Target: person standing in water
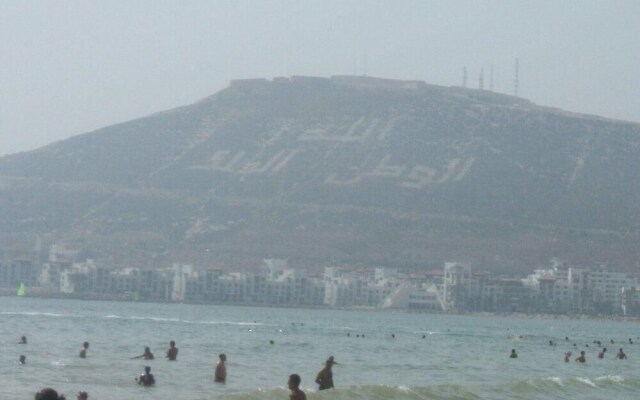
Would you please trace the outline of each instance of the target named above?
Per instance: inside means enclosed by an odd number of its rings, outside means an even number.
[[[215,382],[220,383],[225,383],[226,381],[226,374],[227,376],[225,361],[226,363],[226,354],[222,353],[220,354],[219,355],[219,360],[216,366],[215,371],[215,376],[214,378]]]
[[[607,348],[603,348],[601,352],[598,353],[598,357],[599,359],[603,359],[605,354],[607,350]]]
[[[174,361],[177,359],[178,349],[175,345],[175,341],[171,340],[173,341],[170,341],[170,348],[167,350],[166,357],[169,361]]]
[[[89,342],[85,341],[83,344],[83,346],[79,353],[79,357],[82,358],[86,358],[88,347],[89,349]]]
[[[512,349],[511,351],[510,358],[518,358],[518,356],[515,349]]]
[[[154,359],[154,355],[153,354],[148,346],[146,346],[142,355],[137,356],[130,358],[133,359],[137,359],[142,358],[146,360],[152,360]]]
[[[306,400],[306,393],[299,388],[301,381],[301,377],[297,374],[290,374],[288,382],[288,387],[291,392],[288,400]]]
[[[618,353],[617,354],[615,358],[618,359],[622,360],[623,359],[627,359],[627,357],[623,350],[623,348],[620,348]]]
[[[581,351],[579,356],[574,360],[577,361],[581,363],[585,363],[586,362],[585,351]]]
[[[322,370],[318,372],[315,381],[319,386],[318,390],[323,390],[335,387],[334,386],[332,374],[332,368],[333,364],[338,364],[334,360],[334,356],[330,356],[325,362],[325,366]]]
[[[145,373],[140,375],[140,377],[136,378],[136,382],[140,385],[142,385],[146,387],[151,386],[155,384],[155,380],[154,375],[150,373],[151,367],[146,365],[145,369]]]

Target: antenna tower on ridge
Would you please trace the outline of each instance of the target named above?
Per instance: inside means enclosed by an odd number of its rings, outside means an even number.
[[[515,63],[515,69],[514,88],[514,94],[517,98],[518,95],[519,79],[519,60],[520,59],[516,58]]]
[[[493,64],[491,64],[490,73],[490,91],[493,91],[494,87],[494,68]]]

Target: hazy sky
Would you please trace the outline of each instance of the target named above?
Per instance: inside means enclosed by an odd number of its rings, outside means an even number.
[[[516,57],[520,62],[519,95],[541,105],[640,122],[640,1],[541,0],[459,1],[276,0],[178,1],[144,0],[77,1],[63,0],[49,1],[1,0],[0,11],[0,155],[30,150],[71,136],[193,102],[225,88],[231,79],[301,75],[325,76],[351,74],[402,79],[416,79],[444,86],[461,85],[463,66],[468,70],[468,87],[477,87],[480,70],[485,69],[485,89],[489,89],[491,65],[494,71],[493,90],[513,95],[514,66]]]

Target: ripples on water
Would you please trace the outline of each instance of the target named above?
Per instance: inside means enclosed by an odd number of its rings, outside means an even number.
[[[589,399],[635,399],[640,389],[640,351],[626,341],[640,334],[639,324],[607,321],[542,320],[506,317],[451,316],[410,313],[291,309],[169,304],[99,302],[18,298],[0,298],[0,331],[5,351],[0,353],[1,399],[32,399],[36,390],[51,385],[72,399],[79,390],[88,390],[91,399],[279,399],[287,399],[286,380],[290,373],[300,373],[309,399]],[[329,355],[334,355],[339,364],[334,367],[335,390],[316,392],[313,379]],[[227,353],[229,380],[224,386],[213,383],[213,369],[219,352]],[[149,364],[158,382],[154,388],[139,388],[133,380]],[[564,351],[571,350],[576,356],[582,348],[587,352],[587,364],[562,362]],[[164,355],[170,341],[175,339],[180,350],[177,363],[165,361]],[[129,359],[142,353],[144,346],[150,346],[157,359],[149,361]],[[607,359],[598,361],[595,340],[607,341]],[[91,343],[87,359],[77,358],[81,343],[86,340]],[[624,361],[613,360],[618,347],[624,347],[629,359]],[[17,365],[19,354],[27,355],[27,365]],[[520,358],[508,359],[511,348],[517,349]],[[28,337],[28,345],[17,345],[22,334]],[[550,339],[558,345],[549,346]]]

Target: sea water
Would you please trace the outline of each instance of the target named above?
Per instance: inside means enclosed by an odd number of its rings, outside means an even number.
[[[0,399],[32,399],[36,390],[49,385],[73,400],[79,390],[88,391],[91,400],[104,399],[287,399],[286,384],[289,374],[299,373],[308,399],[638,399],[640,388],[640,326],[634,322],[526,318],[495,316],[462,316],[419,313],[174,304],[108,302],[0,297],[0,338],[3,350],[0,354]],[[319,392],[314,382],[315,376],[332,354],[338,363],[333,368],[335,389]],[[228,378],[225,384],[214,383],[213,374],[219,353],[226,353]],[[151,388],[139,387],[133,379],[150,365],[157,383]],[[179,349],[178,360],[170,363],[164,356],[172,339]],[[130,359],[142,353],[147,345],[155,355],[155,360]],[[84,340],[90,342],[88,354],[84,360],[77,356]],[[598,359],[597,339],[608,348],[605,359]],[[587,362],[582,364],[573,361],[582,349],[586,352]],[[629,358],[617,361],[614,357],[621,346]],[[563,361],[565,351],[574,352],[569,363]],[[27,363],[21,366],[17,360],[21,354],[26,356]],[[508,358],[512,348],[517,350],[518,358]],[[18,344],[21,335],[27,336],[28,344]]]

